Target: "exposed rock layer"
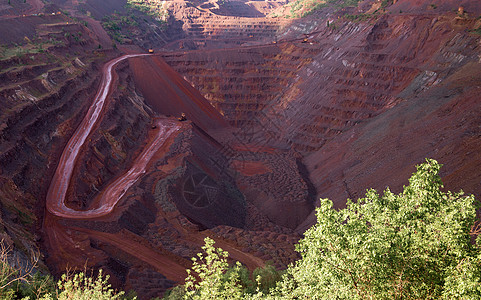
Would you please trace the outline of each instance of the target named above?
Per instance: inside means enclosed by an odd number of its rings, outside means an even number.
[[[481,11],[478,6],[469,5],[470,15],[461,15],[450,11],[457,10],[457,3],[446,4],[438,13],[414,14],[394,13],[397,7],[406,6],[408,1],[398,1],[397,5],[389,8],[392,13],[376,17],[369,22],[350,22],[335,16],[320,21],[315,17],[297,22],[277,44],[243,49],[232,49],[164,55],[165,60],[206,96],[243,135],[243,139],[258,146],[271,146],[294,150],[302,155],[319,197],[330,197],[341,208],[347,198],[359,198],[367,187],[383,190],[387,185],[398,191],[414,169],[414,165],[423,161],[424,157],[434,157],[446,165],[443,175],[447,187],[456,190],[462,188],[467,192],[479,195],[480,188],[476,169],[477,159],[474,151],[479,145],[474,136],[480,135],[477,124],[479,108],[473,101],[473,96],[479,88],[479,35],[469,31],[480,27],[480,22],[472,17]],[[298,229],[305,230],[315,220],[311,219]],[[310,28],[310,34],[303,36],[306,28]]]

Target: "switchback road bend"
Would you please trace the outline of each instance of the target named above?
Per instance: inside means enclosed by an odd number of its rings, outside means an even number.
[[[124,60],[135,57],[144,56],[150,54],[132,54],[122,56],[111,61],[106,64],[103,69],[102,74],[101,84],[93,102],[86,115],[73,135],[68,142],[62,154],[48,191],[47,195],[46,204],[48,211],[54,215],[65,218],[83,219],[100,217],[109,214],[123,195],[140,177],[144,173],[148,163],[172,133],[180,128],[174,121],[168,120],[157,120],[155,138],[150,140],[139,156],[135,159],[130,169],[124,174],[109,185],[102,193],[98,206],[89,210],[79,211],[73,209],[66,206],[65,202],[66,195],[70,182],[75,164],[80,150],[103,112],[104,105],[112,84],[112,71],[115,65]]]

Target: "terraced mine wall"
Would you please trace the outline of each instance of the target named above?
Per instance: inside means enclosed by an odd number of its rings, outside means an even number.
[[[1,37],[6,39],[0,74],[0,113],[0,159],[1,229],[2,239],[14,249],[14,253],[22,258],[22,263],[27,263],[30,251],[37,251],[41,237],[39,229],[42,225],[43,216],[45,205],[44,200],[50,179],[55,169],[57,160],[66,141],[80,121],[81,117],[90,104],[89,100],[99,83],[99,66],[107,56],[113,54],[84,55],[97,47],[97,42],[86,28],[76,24],[68,24],[64,15],[46,16],[22,17],[23,29],[15,22],[3,21],[6,34]],[[12,26],[22,30],[22,40],[15,40],[18,30],[9,30]],[[72,56],[59,59],[58,53],[64,54],[70,51]],[[42,257],[39,262],[39,268],[45,268]],[[18,43],[13,46],[10,42]]]
[[[177,1],[165,1],[161,3],[154,1],[146,1],[142,9],[138,10],[135,5],[128,8],[125,0],[89,1],[74,4],[62,3],[57,4],[70,10],[77,10],[76,15],[95,27],[95,23],[87,15],[93,16],[97,21],[101,21],[109,32],[112,38],[112,43],[129,44],[134,44],[144,49],[157,48],[172,50],[180,50],[205,49],[254,44],[273,41],[281,28],[289,23],[289,19],[266,17],[268,13],[283,3],[282,1],[268,1],[258,2],[242,1],[220,2],[213,1],[202,3],[197,3]],[[141,10],[150,10],[150,14],[144,14]],[[107,48],[112,46],[104,43]]]
[[[222,9],[214,7],[207,7],[209,3],[195,7],[187,3],[172,1],[167,1],[166,6],[173,20],[181,20],[184,37],[180,40],[174,41],[163,46],[164,49],[179,50],[207,49],[240,46],[240,45],[259,44],[274,41],[281,28],[290,22],[283,18],[258,17],[263,13],[245,14],[236,10],[227,10],[222,14]],[[225,5],[236,5],[235,2],[230,2]],[[238,5],[245,5],[239,2]]]
[[[219,112],[194,89],[190,86],[164,62],[157,57],[149,58],[132,60],[132,69],[135,75],[137,85],[149,104],[162,114],[179,116],[183,111],[200,132],[205,132],[204,139],[215,141],[216,146],[212,149],[210,154],[201,151],[207,142],[193,143],[193,149],[199,149],[196,163],[215,178],[221,178],[225,175],[231,177],[234,182],[246,196],[248,202],[255,205],[262,213],[267,215],[276,224],[294,229],[312,209],[313,197],[312,193],[308,192],[308,185],[299,170],[296,162],[297,158],[290,152],[284,149],[256,149],[255,145],[249,145],[249,141],[239,140],[240,132],[228,124]],[[257,169],[252,174],[251,167]],[[220,160],[216,158],[216,154],[221,156]],[[177,89],[171,89],[175,84]]]
[[[476,88],[473,80],[478,77],[480,36],[469,31],[480,26],[478,19],[451,12],[433,15],[417,14],[397,14],[393,11],[368,22],[354,22],[332,16],[328,27],[327,19],[308,18],[294,25],[274,44],[247,48],[188,52],[184,54],[164,54],[165,60],[205,96],[239,131],[239,136],[252,145],[273,147],[298,153],[305,165],[319,197],[328,197],[334,200],[336,207],[342,207],[346,199],[360,197],[367,186],[383,190],[386,185],[397,191],[414,170],[412,166],[423,161],[424,157],[433,157],[448,165],[443,176],[448,186],[454,189],[463,187],[473,193],[479,193],[479,183],[475,182],[475,163],[460,158],[478,161],[472,149],[480,145],[464,132],[470,128],[477,128],[475,118],[462,117],[466,112],[461,107],[471,107],[472,111],[479,112],[479,106],[473,103],[471,94]],[[430,130],[423,131],[423,121],[433,125]],[[442,130],[437,131],[436,121],[443,124]],[[312,218],[300,230],[313,222]]]

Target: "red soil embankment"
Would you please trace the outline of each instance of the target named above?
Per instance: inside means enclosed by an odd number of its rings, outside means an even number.
[[[460,190],[480,195],[481,185],[479,179],[481,175],[481,146],[479,139],[481,120],[481,105],[478,100],[481,87],[475,82],[481,78],[480,63],[470,64],[450,77],[442,84],[424,93],[423,96],[401,104],[375,118],[370,122],[354,128],[349,134],[335,139],[326,147],[320,151],[308,156],[306,160],[315,185],[319,187],[322,195],[333,199],[338,207],[342,205],[344,198],[351,197],[355,198],[360,197],[366,188],[374,188],[383,191],[387,185],[395,192],[399,192],[415,168],[413,164],[422,163],[425,157],[435,158],[445,166],[440,170],[447,189]]]
[[[27,43],[27,39],[33,40],[38,33],[38,27],[43,24],[57,24],[68,21],[64,15],[46,15],[44,16],[35,16],[17,17],[9,19],[0,19],[0,42],[7,45],[15,43],[19,44],[23,44]]]
[[[44,6],[44,3],[40,0],[28,0],[27,3],[32,7],[25,13],[30,14],[35,14],[41,12]]]
[[[161,57],[154,55],[130,60],[131,68],[135,77],[136,86],[140,89],[148,104],[159,113],[167,115],[179,116],[184,112],[188,119],[192,121],[198,126],[205,130],[218,129],[227,126],[221,114],[217,112],[201,94],[196,90],[177,73],[163,61]]]
[[[121,232],[114,234],[80,228],[75,228],[75,230],[86,233],[91,238],[110,244],[120,250],[152,266],[170,280],[179,283],[183,283],[186,275],[186,261],[182,264],[176,261],[176,259],[164,252],[164,253],[155,250],[148,246],[143,245],[147,243],[146,240],[144,244],[129,238],[126,234]]]

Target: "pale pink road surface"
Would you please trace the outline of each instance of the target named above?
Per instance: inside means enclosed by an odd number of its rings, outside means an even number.
[[[98,207],[83,211],[78,211],[68,207],[65,204],[67,190],[69,186],[75,164],[80,150],[101,115],[104,105],[112,83],[112,69],[118,63],[126,59],[134,57],[149,55],[150,54],[133,54],[122,56],[111,61],[104,66],[100,88],[96,95],[92,105],[79,126],[68,142],[62,154],[58,165],[47,194],[46,205],[49,212],[59,217],[80,219],[100,217],[109,214],[123,195],[140,177],[144,173],[148,163],[170,135],[181,127],[175,121],[169,120],[157,120],[157,131],[155,136],[136,159],[127,173],[121,176],[108,186],[102,194],[99,202]]]

